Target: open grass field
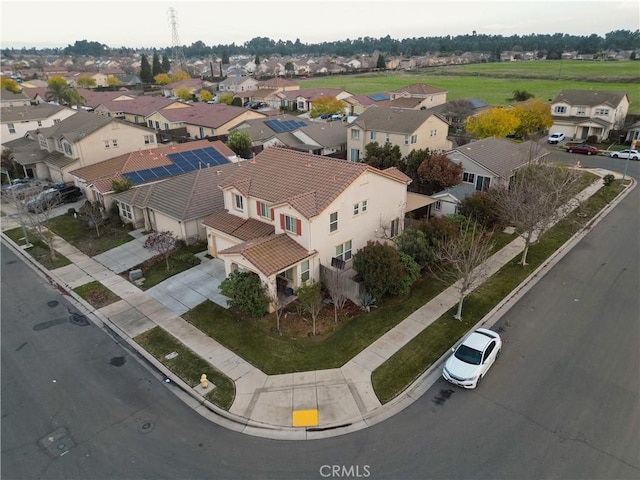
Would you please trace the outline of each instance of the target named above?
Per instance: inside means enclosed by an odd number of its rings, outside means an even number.
[[[431,67],[427,69],[409,72],[390,72],[345,76],[334,76],[301,80],[300,84],[301,88],[315,88],[319,87],[344,89],[354,94],[362,94],[392,91],[401,87],[416,83],[423,83],[448,90],[447,100],[475,97],[491,105],[507,105],[514,90],[526,90],[542,101],[553,99],[561,89],[581,89],[623,91],[627,93],[631,103],[628,113],[640,113],[640,61],[615,62],[556,61],[506,62],[440,67]]]

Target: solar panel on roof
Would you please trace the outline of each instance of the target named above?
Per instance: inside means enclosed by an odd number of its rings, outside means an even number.
[[[148,181],[157,178],[155,174],[148,169],[147,170],[137,171],[138,175],[142,178],[143,181]]]
[[[379,101],[388,100],[389,98],[390,97],[386,94],[380,93],[376,94],[367,95],[369,96],[367,97],[374,101]]]
[[[163,166],[159,166],[161,167],[156,167],[149,169],[150,171],[156,175],[156,177],[161,178],[169,176],[171,176],[171,173]]]
[[[174,164],[172,164],[164,167],[170,175],[174,175],[178,174],[183,173],[181,168],[178,166]]]
[[[283,121],[277,120],[268,120],[264,122],[266,125],[277,133],[288,132],[307,125],[307,123],[301,121],[293,120],[287,120]]]
[[[122,174],[123,177],[133,183],[140,183],[143,181],[139,176],[137,172],[130,172]]]

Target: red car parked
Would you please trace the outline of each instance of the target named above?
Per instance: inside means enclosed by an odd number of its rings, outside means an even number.
[[[566,146],[566,151],[570,153],[579,153],[589,155],[598,155],[598,149],[590,145],[584,144],[579,144],[577,145],[570,145]]]

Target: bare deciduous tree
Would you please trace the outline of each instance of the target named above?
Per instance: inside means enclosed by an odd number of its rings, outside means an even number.
[[[542,234],[552,226],[571,209],[577,207],[577,200],[572,200],[578,192],[580,176],[578,171],[562,166],[546,163],[527,165],[517,172],[509,187],[500,187],[492,188],[489,192],[499,214],[506,224],[514,226],[523,237],[525,244],[521,260],[522,266],[526,265],[527,254],[530,246],[536,242]]]
[[[104,209],[98,202],[92,202],[88,200],[79,208],[79,213],[82,219],[86,222],[88,226],[95,228],[97,237],[101,236],[100,228],[106,221],[107,217],[105,216]]]
[[[178,238],[170,231],[162,231],[160,232],[154,232],[147,237],[143,246],[148,249],[155,251],[162,255],[165,259],[167,272],[170,270],[169,259],[170,255],[176,249]]]
[[[265,285],[265,291],[267,291],[272,308],[273,307],[276,318],[276,327],[279,332],[280,330],[280,321],[282,317],[283,309],[285,304],[284,299],[281,294],[277,291],[277,285],[273,291],[269,289]]]
[[[300,303],[306,312],[310,314],[312,318],[312,335],[316,336],[316,320],[322,308],[322,296],[320,283],[314,282],[308,283],[306,282],[297,288],[296,294]]]
[[[448,238],[438,244],[435,253],[435,257],[439,267],[438,271],[433,271],[434,276],[447,283],[452,283],[459,293],[459,300],[457,312],[453,318],[461,320],[464,297],[471,291],[475,284],[484,274],[483,265],[490,256],[492,251],[492,244],[490,240],[490,235],[482,230],[477,223],[469,221],[459,234]]]
[[[28,223],[35,232],[37,237],[41,239],[49,248],[50,259],[54,261],[58,258],[54,246],[55,235],[49,228],[49,223],[53,215],[52,209],[59,204],[59,199],[48,191],[43,191],[34,198],[24,201],[19,201],[19,209],[26,219]]]
[[[325,275],[324,282],[334,306],[334,320],[337,324],[338,315],[338,311],[343,309],[348,299],[346,295],[346,278],[343,270],[331,268],[327,268],[325,271]]]

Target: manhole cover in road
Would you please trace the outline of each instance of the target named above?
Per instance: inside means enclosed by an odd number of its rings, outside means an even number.
[[[119,357],[112,357],[109,363],[111,366],[120,367],[125,364],[126,360],[125,357],[121,356],[117,356]]]
[[[52,308],[57,306],[59,303],[58,301],[54,300],[47,302],[47,305]]]
[[[143,423],[139,425],[138,430],[141,433],[148,433],[153,430],[154,426],[153,422],[148,421],[144,421]]]
[[[39,440],[40,446],[52,457],[58,457],[63,455],[68,452],[71,448],[75,447],[76,443],[65,427],[60,427]]]
[[[89,325],[89,322],[86,316],[75,312],[70,314],[69,321],[73,324],[79,326],[85,326]]]

